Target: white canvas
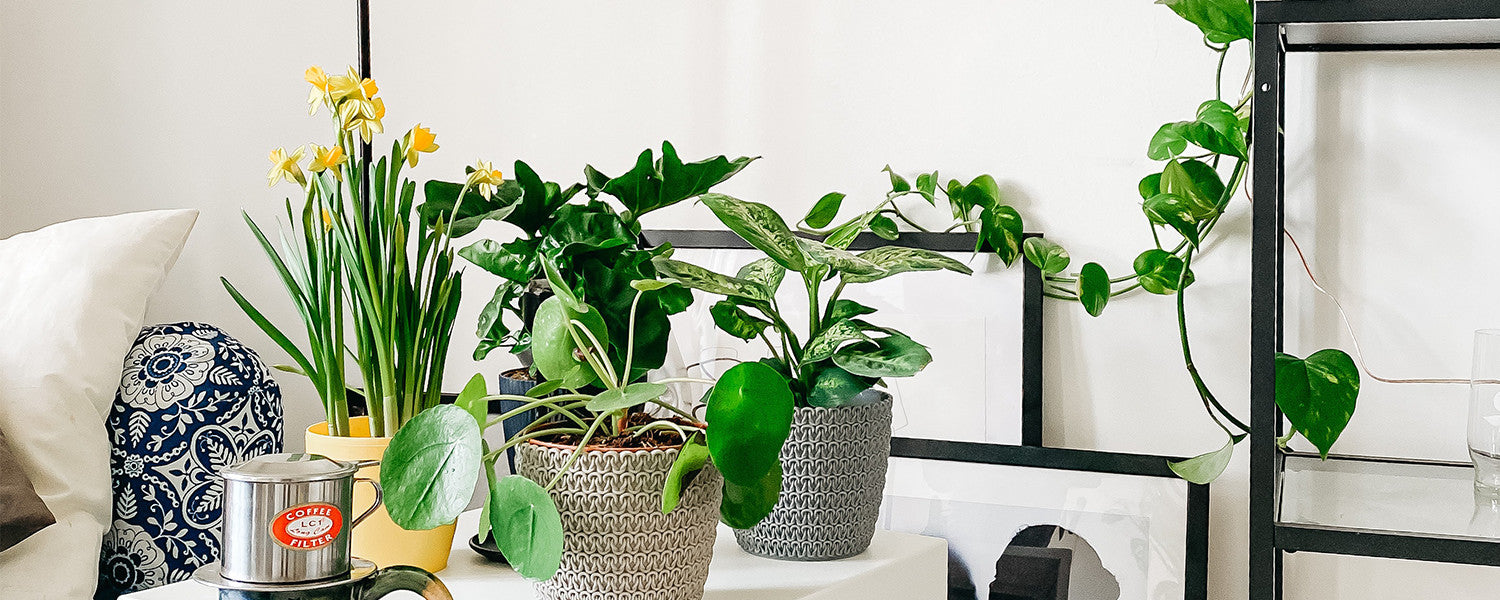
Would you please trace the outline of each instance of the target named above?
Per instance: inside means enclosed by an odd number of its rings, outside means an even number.
[[[994,575],[993,566],[1014,534],[1031,525],[1057,525],[1084,538],[1097,553],[1103,566],[1119,584],[1121,600],[1180,600],[1185,590],[1188,484],[1180,479],[893,457],[890,461],[880,528],[950,538],[950,550],[967,565],[990,565],[990,572],[972,569],[978,590]]]

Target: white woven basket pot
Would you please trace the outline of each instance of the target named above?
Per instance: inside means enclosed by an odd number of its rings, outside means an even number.
[[[662,487],[678,452],[677,448],[644,450],[586,450],[550,493],[560,512],[564,537],[561,567],[551,580],[536,583],[537,597],[550,600],[697,600],[702,598],[714,546],[723,483],[713,465],[706,466],[683,493],[678,507],[669,514],[661,514]],[[518,473],[544,485],[563,467],[573,449],[530,443],[520,445],[517,459]]]
[[[868,548],[875,529],[882,499],[890,448],[892,412],[892,396],[882,392],[866,392],[880,394],[877,403],[835,408],[796,408],[791,433],[780,454],[784,475],[781,495],[772,513],[752,529],[734,531],[740,547],[751,554],[782,560],[813,561],[841,559],[861,553]]]

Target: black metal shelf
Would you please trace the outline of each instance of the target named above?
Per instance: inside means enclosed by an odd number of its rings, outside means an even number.
[[[1281,26],[1280,40],[1286,52],[1387,51],[1482,49],[1500,49],[1500,2],[1483,0],[1256,0],[1256,23]]]
[[[1466,464],[1393,458],[1335,457],[1326,462],[1278,449],[1275,439],[1284,432],[1284,419],[1275,402],[1275,354],[1282,349],[1284,309],[1284,90],[1286,53],[1295,52],[1500,49],[1500,0],[1255,0],[1254,62],[1255,76],[1252,123],[1253,213],[1251,295],[1251,419],[1250,600],[1281,600],[1283,558],[1287,552],[1306,552],[1492,566],[1500,566],[1500,514],[1478,513],[1493,507],[1473,500],[1471,468]],[[1495,531],[1474,525],[1482,518],[1493,518]]]

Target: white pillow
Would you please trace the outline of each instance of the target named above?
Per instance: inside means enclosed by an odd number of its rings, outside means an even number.
[[[0,240],[0,425],[37,492],[56,517],[57,522],[0,554],[0,598],[88,600],[96,587],[101,540],[111,521],[110,441],[104,423],[118,386],[123,360],[143,323],[148,302],[177,258],[198,215],[196,210],[164,210],[69,221]]]

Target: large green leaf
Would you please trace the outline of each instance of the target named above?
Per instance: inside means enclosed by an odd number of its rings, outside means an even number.
[[[707,430],[707,443],[716,465],[727,480],[752,487],[760,482],[776,463],[783,444],[789,435],[794,406],[794,399],[787,379],[771,367],[759,362],[748,362],[736,365],[725,371],[711,390],[706,410]]]
[[[997,181],[991,175],[986,174],[975,177],[969,184],[962,187],[959,196],[963,211],[965,215],[974,208],[988,209],[1000,205],[1000,193]]]
[[[694,433],[683,445],[669,471],[663,488],[662,513],[669,513],[676,508],[680,500],[682,492],[689,486],[696,475],[707,465],[710,455],[701,433]]]
[[[860,283],[878,280],[892,275],[909,272],[930,271],[945,269],[967,275],[972,274],[972,269],[959,261],[934,251],[924,249],[899,246],[880,246],[857,255],[862,259],[878,267],[879,271],[869,274],[845,274],[844,281],[851,283]]]
[[[482,309],[478,317],[476,330],[479,341],[473,354],[474,361],[482,360],[491,351],[511,342],[512,330],[503,317],[507,314],[518,314],[520,309],[513,302],[521,293],[523,288],[519,284],[511,283],[498,285],[491,299]]]
[[[1149,141],[1147,156],[1152,160],[1166,160],[1175,158],[1186,150],[1187,142],[1183,135],[1183,130],[1188,123],[1182,122],[1163,124]]]
[[[514,210],[503,219],[519,227],[525,232],[540,232],[554,217],[554,213],[583,188],[577,183],[564,190],[556,183],[543,181],[532,168],[523,161],[517,160],[514,164],[514,179],[523,191],[520,201],[514,205]]]
[[[1199,245],[1199,236],[1196,219],[1193,215],[1193,210],[1187,200],[1175,194],[1167,193],[1161,193],[1143,202],[1142,209],[1152,223],[1170,226],[1195,247]]]
[[[1160,192],[1174,196],[1182,200],[1182,205],[1187,211],[1192,222],[1202,221],[1215,215],[1219,210],[1218,204],[1224,187],[1211,167],[1204,163],[1194,160],[1179,161],[1173,160],[1165,164],[1160,181]]]
[[[585,309],[582,299],[578,297],[574,290],[563,277],[556,262],[552,257],[540,256],[539,259],[544,275],[553,294],[557,298],[566,306],[572,310],[581,312]]]
[[[803,221],[809,228],[820,229],[829,225],[836,216],[846,195],[838,192],[830,192],[819,199],[805,216]]]
[[[805,364],[813,363],[831,358],[840,348],[849,343],[856,342],[870,342],[874,341],[863,330],[859,325],[848,319],[840,319],[816,334],[808,343],[802,359]]]
[[[519,239],[504,243],[499,243],[485,239],[458,250],[459,255],[482,269],[503,279],[523,285],[538,277],[540,268],[536,252],[537,245],[535,241]]]
[[[989,244],[1006,265],[1013,264],[1022,251],[1021,246],[1024,236],[1024,225],[1020,214],[1012,207],[1004,205],[983,208],[981,212],[981,241]]]
[[[664,140],[662,147],[662,158],[654,162],[650,148],[642,152],[631,170],[619,176],[604,180],[603,176],[591,167],[585,169],[592,189],[616,197],[630,213],[630,218],[635,221],[650,211],[669,206],[704,193],[714,186],[726,180],[753,162],[757,158],[743,157],[731,160],[722,155],[691,163],[683,163],[672,145]]]
[[[800,272],[805,268],[804,254],[797,242],[798,238],[790,230],[783,219],[771,208],[763,204],[741,200],[721,194],[704,194],[701,199],[729,229],[787,269]]]
[[[598,312],[584,305],[582,313],[569,308],[560,297],[554,295],[541,303],[534,317],[531,348],[535,365],[546,379],[563,381],[562,386],[571,389],[579,389],[597,381],[597,374],[579,355],[580,348],[570,331],[571,320],[577,320],[601,342],[608,339],[608,332],[603,319]]]
[[[883,169],[889,176],[893,192],[904,192],[912,190],[911,185],[908,180],[898,174],[887,164]]]
[[[387,512],[397,525],[407,530],[426,530],[453,522],[465,509],[471,497],[481,460],[480,430],[473,416],[465,409],[452,405],[441,405],[422,411],[397,430],[383,455],[380,478]]]
[[[1071,262],[1070,255],[1061,245],[1041,237],[1033,237],[1025,240],[1023,245],[1026,258],[1045,274],[1055,274],[1064,271]]]
[[[486,423],[488,415],[488,402],[484,399],[488,395],[486,382],[482,374],[476,373],[465,386],[456,399],[454,404],[469,413],[475,420],[478,427],[482,430]]]
[[[668,386],[656,383],[638,382],[622,387],[604,391],[592,398],[586,405],[587,409],[595,413],[609,413],[640,405],[660,397],[668,391]]]
[[[1164,250],[1153,248],[1142,253],[1134,261],[1133,268],[1143,289],[1154,294],[1168,295],[1178,291],[1179,279],[1183,279],[1182,274],[1184,263],[1179,257]],[[1190,270],[1183,281],[1184,288],[1195,280]]]
[[[762,285],[746,280],[717,273],[689,263],[658,257],[653,262],[663,277],[672,279],[687,287],[721,295],[741,297],[762,302],[769,302],[773,294]]]
[[[853,405],[859,394],[871,388],[877,382],[877,378],[857,376],[837,366],[826,364],[819,366],[807,393],[807,402],[810,406],[828,408]]]
[[[1078,280],[1078,296],[1087,313],[1096,317],[1100,315],[1109,301],[1111,284],[1107,273],[1103,267],[1097,263],[1091,262],[1082,267]]]
[[[869,276],[879,274],[883,269],[861,257],[842,249],[831,246],[824,243],[799,237],[795,241],[803,253],[807,265],[820,265],[829,267],[836,272],[856,276]]]
[[[844,299],[837,299],[830,307],[825,320],[834,321],[841,319],[852,318],[876,312],[876,309],[861,304],[852,300]]]
[[[631,307],[637,292],[633,282],[658,278],[659,274],[651,263],[654,253],[650,251],[626,249],[621,251],[582,256],[575,259],[568,277],[582,283],[589,305],[602,315],[609,333],[609,355],[618,370],[623,370],[626,351],[631,345]],[[629,381],[635,381],[648,370],[660,367],[666,358],[670,325],[668,304],[681,294],[691,301],[691,292],[679,285],[674,284],[642,294],[635,315],[634,359]]]
[[[506,180],[488,200],[472,188],[466,193],[461,206],[457,203],[464,184],[432,180],[424,185],[424,203],[418,207],[418,212],[427,227],[434,228],[441,222],[452,220],[451,233],[454,238],[461,237],[470,233],[486,220],[503,220],[512,213],[523,193],[521,186],[513,180]],[[455,205],[458,209],[457,219],[452,218]]]
[[[716,325],[725,332],[739,339],[746,340],[753,340],[772,324],[768,321],[752,316],[733,302],[728,300],[722,300],[711,306],[710,313]]]
[[[870,219],[869,229],[879,237],[886,240],[891,241],[899,239],[899,230],[897,225],[893,219],[884,215],[876,215]]]
[[[903,334],[888,330],[888,336],[869,342],[858,343],[842,347],[833,356],[834,363],[852,374],[870,377],[909,377],[921,371],[931,362],[932,358],[927,348]]]
[[[783,470],[778,457],[761,477],[744,485],[734,482],[725,476],[721,509],[721,520],[732,528],[747,529],[755,526],[773,510],[779,498],[783,477]],[[715,457],[716,466],[719,460]]]
[[[736,277],[762,285],[773,295],[779,288],[785,277],[786,269],[769,257],[764,257],[747,264],[737,272]]]
[[[1221,448],[1195,457],[1176,462],[1168,462],[1169,467],[1181,478],[1192,483],[1201,484],[1209,484],[1223,472],[1232,458],[1234,446],[1246,436],[1240,434],[1229,438]]]
[[[1349,355],[1338,349],[1325,349],[1314,353],[1304,360],[1289,354],[1278,353],[1275,360],[1276,372],[1276,402],[1296,430],[1315,446],[1325,458],[1353,415],[1360,386],[1360,376],[1357,366]]]
[[[1212,42],[1222,44],[1242,39],[1248,40],[1253,37],[1253,16],[1249,1],[1245,0],[1157,0],[1157,3],[1165,5],[1186,20],[1198,26],[1205,36]]]
[[[560,567],[564,537],[560,515],[553,500],[546,490],[535,482],[519,475],[512,475],[491,480],[488,502],[491,531],[497,546],[515,571],[525,577],[535,580],[549,580]]]
[[[1192,197],[1195,202],[1203,204],[1200,210],[1200,218],[1206,218],[1217,214],[1223,210],[1225,186],[1217,171],[1210,165],[1195,159],[1181,161],[1180,165],[1191,181],[1194,192]]]
[[[622,218],[603,202],[591,202],[587,204],[568,204],[556,210],[553,216],[555,220],[547,229],[541,249],[552,256],[570,256],[590,252],[597,252],[626,246],[635,247],[636,238]]]

